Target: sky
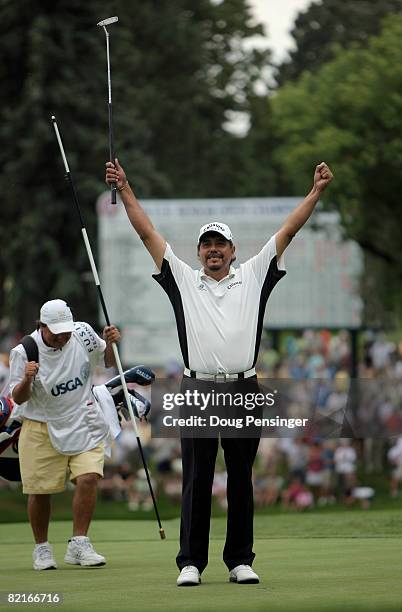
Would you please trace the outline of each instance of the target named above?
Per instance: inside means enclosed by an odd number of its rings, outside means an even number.
[[[267,45],[273,52],[273,59],[277,61],[283,59],[286,55],[286,51],[292,46],[292,40],[289,33],[292,28],[297,13],[305,9],[311,4],[312,0],[248,0],[250,5],[254,8],[255,16],[264,24],[268,34]]]
[[[267,36],[265,41],[258,38],[258,40],[253,40],[252,45],[259,47],[268,47],[272,53],[272,59],[275,63],[279,63],[286,58],[287,52],[292,46],[292,39],[290,32],[292,28],[296,17],[299,12],[304,10],[311,4],[313,0],[248,0],[249,5],[253,8],[257,21],[262,23],[265,27]],[[246,134],[249,128],[249,117],[247,113],[232,112],[228,114],[228,121],[224,124],[227,130],[237,135],[242,136]],[[257,91],[261,95],[267,92],[266,86],[261,86]]]

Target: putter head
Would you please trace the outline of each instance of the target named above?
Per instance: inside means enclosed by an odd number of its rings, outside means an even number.
[[[117,16],[113,16],[113,17],[108,18],[97,23],[97,26],[102,27],[104,27],[112,24],[118,21],[118,17]]]

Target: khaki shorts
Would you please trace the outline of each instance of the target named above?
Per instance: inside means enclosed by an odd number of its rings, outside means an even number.
[[[77,477],[84,474],[93,473],[103,476],[104,452],[103,445],[76,455],[64,455],[55,450],[50,441],[46,423],[25,419],[22,426],[19,441],[19,459],[24,494],[49,494],[62,492],[65,488],[67,478],[74,482]]]

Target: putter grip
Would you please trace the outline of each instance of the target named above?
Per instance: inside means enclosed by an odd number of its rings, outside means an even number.
[[[111,204],[116,205],[116,183],[112,183],[111,186]]]

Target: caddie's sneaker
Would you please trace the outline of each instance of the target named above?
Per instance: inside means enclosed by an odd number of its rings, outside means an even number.
[[[53,556],[53,552],[52,548],[50,544],[46,542],[35,546],[33,553],[33,568],[36,570],[45,570],[56,569],[57,565]]]
[[[199,570],[194,566],[191,565],[183,567],[177,580],[177,586],[195,586],[201,584],[201,579]]]
[[[229,572],[229,582],[235,582],[241,584],[254,584],[259,583],[259,577],[253,570],[250,565],[239,565]]]
[[[88,537],[84,536],[75,536],[69,540],[66,554],[64,558],[65,563],[76,564],[87,567],[102,566],[106,564],[106,559],[95,551]]]

